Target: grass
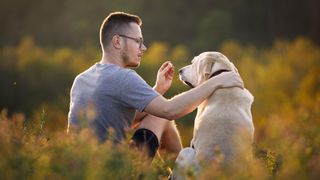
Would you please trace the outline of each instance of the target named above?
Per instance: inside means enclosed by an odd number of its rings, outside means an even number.
[[[4,109],[0,117],[0,173],[3,179],[166,179],[169,175],[174,163],[171,156],[164,153],[162,159],[157,157],[152,162],[140,153],[135,150],[128,147],[128,142],[124,142],[123,144],[113,145],[109,142],[102,144],[97,143],[89,130],[82,130],[79,134],[68,135],[64,132],[60,131],[50,135],[47,135],[43,125],[43,119],[37,122],[33,122],[33,126],[24,123],[24,117],[18,114],[8,118]],[[269,149],[263,149],[259,148],[255,145],[254,151],[255,157],[253,162],[250,167],[248,172],[242,173],[234,173],[226,172],[217,164],[213,163],[206,166],[200,175],[190,171],[186,172],[186,176],[190,179],[206,179],[211,178],[226,179],[278,179],[282,170],[287,164],[285,155],[276,152]]]

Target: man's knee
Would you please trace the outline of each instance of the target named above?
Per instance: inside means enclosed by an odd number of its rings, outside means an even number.
[[[132,139],[133,141],[135,146],[141,151],[147,151],[149,157],[153,158],[155,155],[159,147],[159,142],[157,136],[151,131],[147,129],[138,129],[133,135]]]
[[[167,126],[170,121],[169,121],[165,119],[161,118],[151,115],[147,115],[141,122],[139,126],[139,128],[144,129],[148,129],[152,131],[156,136],[158,139],[159,142],[161,138],[164,131],[167,127]]]
[[[174,121],[171,121],[167,126],[161,138],[161,146],[160,148],[165,150],[168,152],[172,153],[176,153],[177,154],[182,149],[182,145],[180,137],[179,132]]]

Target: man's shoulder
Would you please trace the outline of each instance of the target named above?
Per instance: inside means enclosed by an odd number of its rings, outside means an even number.
[[[95,81],[108,81],[110,83],[118,83],[143,81],[143,80],[134,70],[127,68],[122,68],[116,65],[112,64],[101,64],[97,63],[92,66],[79,74],[76,76],[75,81],[78,85],[79,82],[86,82],[90,84],[94,82]]]
[[[81,77],[86,76],[86,74],[88,74],[92,73],[92,71],[96,66],[96,64],[93,65],[81,72],[76,76],[76,78],[80,78]]]
[[[96,63],[98,64],[94,64],[96,65],[91,67],[92,69],[96,69],[98,71],[102,73],[102,75],[112,74],[123,75],[128,75],[135,74],[137,73],[133,70],[128,68],[123,68],[118,66],[114,64],[102,64]]]
[[[77,75],[78,78],[84,77],[89,75],[93,75],[93,74],[101,76],[113,74],[124,74],[135,73],[135,71],[126,68],[122,68],[116,65],[112,64],[105,64],[95,63],[95,64],[85,70]]]

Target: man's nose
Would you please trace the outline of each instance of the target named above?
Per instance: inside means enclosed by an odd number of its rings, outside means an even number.
[[[144,44],[142,44],[141,51],[145,52],[147,49],[146,45]]]

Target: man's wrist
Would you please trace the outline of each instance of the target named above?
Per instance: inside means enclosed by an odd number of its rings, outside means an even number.
[[[159,93],[159,94],[164,95],[165,91],[157,86],[156,84],[153,88],[153,89]]]

